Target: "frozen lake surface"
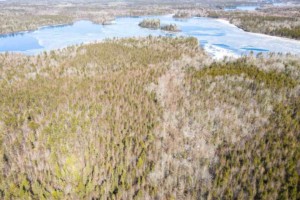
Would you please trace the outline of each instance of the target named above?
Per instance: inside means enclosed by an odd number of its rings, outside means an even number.
[[[71,45],[99,41],[107,38],[144,37],[149,35],[156,36],[167,36],[171,37],[180,36],[191,36],[196,37],[199,41],[201,46],[210,54],[217,58],[221,58],[225,56],[237,56],[251,52],[257,53],[262,52],[278,52],[285,53],[300,54],[300,41],[281,38],[246,32],[223,20],[204,18],[193,18],[185,20],[176,20],[170,15],[165,16],[137,17],[120,17],[115,20],[112,25],[101,25],[95,24],[89,21],[78,21],[71,25],[66,25],[46,27],[41,28],[35,31],[3,35],[0,35],[0,52],[19,52],[31,55],[46,51],[63,48]],[[178,25],[183,32],[173,33],[167,32],[160,30],[154,30],[142,28],[137,25],[145,18],[159,18],[162,24],[167,24],[174,23]]]

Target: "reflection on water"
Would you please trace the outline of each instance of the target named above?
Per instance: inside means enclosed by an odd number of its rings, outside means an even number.
[[[25,33],[16,33],[14,34],[10,34],[2,35],[0,38],[0,52],[7,51],[15,51],[19,52],[26,51],[29,49],[31,49],[42,50],[43,48],[44,47],[39,44],[37,39]]]
[[[27,32],[16,32],[16,33],[2,34],[0,34],[0,38],[5,38],[10,37],[21,36],[25,34]]]
[[[10,34],[0,35],[0,52],[21,52],[27,54],[36,54],[45,51],[66,47],[71,45],[102,40],[107,38],[142,37],[150,35],[155,36],[165,36],[169,37],[182,36],[192,36],[197,38],[204,49],[209,53],[215,56],[220,57],[227,55],[241,55],[252,51],[256,53],[273,51],[285,53],[289,52],[297,54],[300,54],[300,42],[298,41],[279,38],[250,33],[244,31],[230,24],[220,20],[205,18],[194,18],[183,20],[179,20],[173,19],[171,15],[166,16],[138,17],[118,17],[112,25],[105,26],[96,24],[89,21],[78,21],[73,24],[65,25],[43,27],[35,31]],[[160,30],[152,30],[139,27],[138,24],[145,18],[159,18],[162,24],[168,24],[172,23],[177,25],[183,32],[173,33]]]

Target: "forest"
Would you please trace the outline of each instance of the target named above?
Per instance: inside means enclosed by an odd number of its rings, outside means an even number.
[[[281,7],[269,6],[269,4],[253,12],[243,11],[234,11],[226,12],[223,8],[227,6],[244,5],[253,5],[253,1],[244,0],[246,1],[217,0],[209,1],[205,0],[197,1],[187,1],[183,0],[173,1],[161,1],[159,0],[154,3],[144,0],[140,0],[117,2],[113,2],[105,0],[97,1],[68,0],[60,1],[44,1],[38,0],[34,1],[30,0],[11,0],[7,1],[0,1],[0,34],[8,34],[16,32],[29,31],[37,30],[39,27],[63,24],[71,24],[79,20],[89,20],[96,24],[111,25],[115,18],[122,16],[138,16],[161,15],[174,14],[173,17],[179,20],[182,20],[194,17],[202,17],[221,18],[227,20],[246,31],[259,33],[290,38],[299,40],[300,14],[300,5],[294,5]],[[169,31],[180,31],[176,27],[168,25],[163,28]]]
[[[237,54],[235,58],[222,55],[235,55],[235,49],[229,45],[212,42],[220,35],[217,27],[210,28],[213,34],[206,34],[204,26],[181,26],[181,22],[196,17],[220,18],[212,21],[221,27],[234,25],[246,31],[294,39],[288,41],[297,43],[300,38],[300,6],[271,6],[267,1],[260,1],[261,8],[251,11],[225,11],[225,6],[254,5],[252,0],[166,0],[149,1],[143,0],[124,1],[64,0],[60,1],[26,0],[0,1],[0,38],[18,36],[18,32],[37,30],[44,26],[64,26],[84,19],[114,29],[114,20],[118,17],[143,17],[133,25],[140,26],[139,30],[150,31],[140,28],[161,29],[168,37],[142,37],[105,39],[30,55],[13,52],[0,53],[0,199],[7,200],[55,199],[172,200],[193,200],[197,199],[218,200],[300,200],[300,56],[291,52],[287,54],[269,52],[255,43],[248,46],[257,53],[247,51],[246,55]],[[188,29],[199,38],[175,36],[181,30]],[[169,15],[167,19],[175,19],[174,25],[170,20],[151,19],[161,15]],[[37,37],[37,42],[41,48],[46,41]],[[246,49],[242,40],[236,50]],[[233,35],[235,42],[243,37]],[[222,59],[217,59],[213,53],[221,55]],[[91,32],[82,37],[91,37]]]
[[[247,31],[252,32],[261,32],[270,35],[272,35],[284,37],[295,39],[300,39],[300,24],[300,20],[296,18],[288,17],[265,16],[242,16],[237,19],[233,18],[231,21],[232,23],[237,24],[241,28]]]
[[[213,18],[222,18],[227,19],[231,23],[244,30],[250,32],[261,33],[269,35],[283,37],[300,40],[299,30],[300,24],[300,5],[297,6],[277,7],[271,7],[261,8],[257,10],[253,11],[231,11],[227,12],[222,10],[212,9],[208,10],[206,14],[198,14],[199,17],[206,16]]]
[[[219,61],[212,60],[202,49],[195,38],[168,38],[150,36],[146,38],[112,39],[101,42],[69,47],[33,56],[12,53],[0,54],[0,199],[290,199],[295,200],[300,198],[299,162],[300,158],[300,104],[299,100],[300,76],[300,60],[297,56],[270,53],[244,56],[236,60],[225,58]]]

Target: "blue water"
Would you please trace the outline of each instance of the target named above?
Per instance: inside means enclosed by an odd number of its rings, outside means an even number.
[[[108,38],[143,37],[150,35],[155,36],[166,36],[170,37],[181,36],[195,36],[199,41],[201,46],[210,54],[217,57],[221,57],[227,55],[232,55],[237,56],[251,52],[257,53],[262,52],[280,52],[285,53],[300,54],[300,42],[295,40],[290,40],[277,37],[273,37],[246,32],[230,24],[220,20],[207,18],[193,18],[185,20],[174,20],[170,14],[166,16],[138,17],[118,17],[112,25],[101,25],[95,24],[89,21],[79,21],[69,25],[65,25],[45,27],[39,29],[35,31],[3,35],[0,35],[0,52],[18,52],[31,55],[51,50],[63,48],[72,45],[104,40]],[[173,33],[158,30],[151,30],[137,26],[144,18],[159,18],[163,24],[175,23],[183,32]]]
[[[264,7],[258,4],[256,5],[249,5],[241,6],[243,5],[232,7],[226,7],[225,6],[224,11],[234,11],[238,10],[243,11],[254,11],[259,8],[260,8]],[[270,6],[271,5],[277,7],[281,7],[297,5],[296,3],[290,2],[286,2],[276,3],[268,2],[270,3],[266,5]]]
[[[26,34],[9,34],[11,35],[7,35],[0,37],[0,48],[1,50],[10,51],[26,51],[30,49],[38,49],[42,50],[43,48],[44,47],[40,45],[36,38]]]
[[[233,11],[237,10],[246,11],[254,11],[261,6],[256,5],[258,6],[243,6],[229,7],[223,9],[226,11]]]
[[[241,49],[252,51],[255,52],[267,52],[270,50],[258,48],[252,47],[245,47]]]

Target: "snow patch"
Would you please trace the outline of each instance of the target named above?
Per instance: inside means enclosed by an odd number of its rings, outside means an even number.
[[[241,57],[239,55],[235,53],[230,50],[213,45],[209,44],[208,44],[204,46],[204,50],[214,58],[212,59],[220,60],[226,57],[235,58]]]

